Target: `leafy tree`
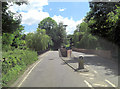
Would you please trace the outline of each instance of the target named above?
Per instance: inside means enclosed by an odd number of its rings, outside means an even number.
[[[118,51],[119,49],[118,53],[120,53],[120,39],[119,41],[120,36],[119,34],[120,34],[119,28],[120,28],[119,26],[120,22],[120,13],[119,15],[120,11],[119,10],[120,2],[90,2],[90,6],[91,10],[90,11],[86,17],[85,21],[89,23],[89,27],[91,28],[91,33],[94,35],[96,35],[103,38],[104,39],[116,44],[117,46],[118,44]],[[110,46],[109,50],[111,50],[113,47],[114,46]],[[107,48],[109,44],[107,44],[105,48]]]
[[[54,32],[54,27],[55,29],[57,25],[56,21],[51,18],[52,17],[48,17],[44,19],[38,24],[38,28],[43,29],[47,30],[46,31],[46,35],[47,34],[52,37]]]
[[[90,6],[91,10],[90,11],[86,17],[85,21],[89,23],[89,27],[92,29],[91,32],[93,35],[96,35],[100,37],[104,37],[103,38],[108,40],[111,41],[111,33],[109,32],[111,28],[111,25],[110,27],[108,20],[107,22],[108,18],[108,14],[111,12],[116,13],[115,10],[116,8],[117,10],[117,6],[120,6],[120,3],[116,2],[90,2]]]
[[[52,44],[52,42],[50,37],[46,34],[46,30],[44,29],[39,29],[39,27],[35,33],[31,33],[27,34],[26,38],[26,42],[27,46],[33,50],[38,51],[44,50],[48,48],[50,44],[51,46]]]
[[[43,29],[47,30],[46,31],[46,34],[50,36],[53,42],[53,46],[51,48],[56,50],[57,49],[65,42],[66,36],[65,28],[63,24],[64,23],[60,23],[57,25],[56,21],[49,17],[48,17],[44,19],[39,23],[38,28]]]
[[[20,26],[21,20],[21,15],[18,13],[14,13],[10,11],[8,11],[8,9],[10,6],[15,4],[20,5],[24,3],[26,4],[26,2],[22,2],[14,3],[13,1],[13,4],[9,5],[8,2],[2,2],[2,37],[3,41],[2,42],[3,46],[3,50],[6,50],[7,51],[12,48],[19,48],[21,45],[21,49],[25,44],[25,42],[26,41],[22,40],[22,34],[21,34],[24,29],[24,28],[21,24]],[[12,2],[11,0],[10,2]]]
[[[74,41],[74,46],[78,48],[94,48],[94,50],[97,46],[98,45],[97,40],[98,40],[97,37],[93,36],[90,32],[91,29],[89,28],[87,23],[84,22],[79,25],[77,25],[77,29],[75,30],[73,39]]]
[[[54,48],[57,49],[61,47],[62,44],[63,46],[66,41],[66,33],[65,28],[63,24],[64,23],[59,23],[55,30],[54,34],[55,33],[54,37],[55,36],[53,40],[54,44]]]
[[[9,10],[8,12],[8,8],[9,8],[8,2],[2,2],[2,33],[11,33],[19,29],[16,29],[20,27],[19,26],[21,22],[21,15],[18,13],[14,13]],[[20,5],[24,3],[27,3],[25,2],[19,2],[17,3],[12,3],[15,4]]]
[[[3,33],[2,37],[2,41],[3,49],[4,50],[8,51],[9,50],[12,48],[20,48],[18,47],[25,48],[22,46],[25,46],[25,40],[22,39],[23,36],[25,36],[21,33],[24,29],[25,28],[21,25],[18,26],[20,27],[16,29],[18,30],[12,33]]]
[[[116,7],[118,8],[114,10],[115,12],[116,13],[111,12],[108,14],[108,18],[107,22],[109,22],[109,25],[111,29],[110,28],[109,33],[111,36],[109,36],[109,39],[116,44],[117,44],[118,48],[118,59],[120,59],[120,29],[119,31],[120,25],[120,7]],[[120,73],[119,72],[119,74],[120,74]]]
[[[119,31],[120,25],[119,26],[120,22],[120,7],[116,7],[118,8],[114,10],[115,12],[116,13],[112,12],[111,12],[106,16],[108,16],[108,20],[105,21],[109,23],[109,25],[110,29],[108,33],[109,34],[110,34],[109,38],[107,39],[109,39],[113,42],[117,44],[119,47],[120,45],[120,38],[119,40],[120,36],[120,29]]]

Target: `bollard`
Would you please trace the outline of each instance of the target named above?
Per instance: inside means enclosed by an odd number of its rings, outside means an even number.
[[[67,50],[67,57],[69,57],[70,59],[72,52],[72,50]]]
[[[82,56],[80,56],[78,60],[78,69],[84,69],[84,61]]]

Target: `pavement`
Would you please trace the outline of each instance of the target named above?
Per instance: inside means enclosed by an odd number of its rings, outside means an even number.
[[[84,68],[88,70],[88,72],[84,72],[78,71],[81,76],[85,77],[85,79],[92,85],[90,86],[97,87],[118,87],[118,64],[115,62],[111,60],[102,58],[102,57],[92,54],[87,54],[78,52],[74,52],[73,50],[72,55],[72,57],[61,57],[62,60],[66,62],[65,63],[69,66],[74,70],[78,69],[78,60],[73,57],[76,57],[83,56],[84,64]]]
[[[105,59],[93,54],[86,54],[78,52],[72,52],[72,55],[77,57],[81,55],[84,56],[84,60],[85,68],[89,70],[88,72],[78,72],[73,69],[79,68],[78,67],[78,63],[76,60],[69,58],[63,58],[59,57],[59,52],[57,51],[50,51],[46,53],[42,57],[40,56],[38,61],[34,64],[33,65],[28,72],[26,72],[22,78],[16,85],[18,87],[89,87],[93,89],[96,87],[112,87],[112,89],[119,89],[115,87],[119,86],[118,85],[117,65],[115,62]],[[102,89],[104,88],[100,88]]]

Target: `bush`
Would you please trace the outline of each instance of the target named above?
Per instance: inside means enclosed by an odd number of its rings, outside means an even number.
[[[25,50],[15,49],[16,50],[5,52],[3,52],[3,56],[1,57],[3,57],[2,68],[2,82],[3,86],[7,86],[8,83],[14,79],[15,79],[17,78],[19,73],[22,71],[24,71],[24,70],[27,66],[31,64],[38,59],[37,56],[37,52],[29,50]]]
[[[26,43],[24,39],[23,41],[23,37],[24,35],[19,32],[21,31],[17,31],[13,33],[3,33],[2,36],[2,49],[5,51],[14,50],[16,48],[22,49],[26,49],[25,46]]]

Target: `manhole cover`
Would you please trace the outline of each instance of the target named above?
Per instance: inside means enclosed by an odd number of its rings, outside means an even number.
[[[55,60],[53,59],[48,59],[51,60]]]

